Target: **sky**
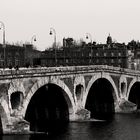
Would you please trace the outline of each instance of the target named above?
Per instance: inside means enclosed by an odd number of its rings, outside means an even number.
[[[68,38],[66,37],[71,37],[77,40],[82,39],[86,41],[86,33],[88,33],[92,36],[92,40],[98,43],[105,43],[106,39],[109,34],[111,35],[113,40],[121,43],[123,42],[127,43],[133,39],[140,40],[140,0],[0,0],[1,7],[0,10],[0,20],[4,23],[5,27],[6,37],[6,42],[12,43],[21,42],[25,43],[26,42],[31,42],[33,36],[36,35],[36,43],[34,40],[33,43],[37,49],[41,50],[45,50],[47,48],[51,47],[54,41],[54,36],[49,34],[51,27],[55,29],[56,33],[56,41],[62,43],[63,37]],[[3,32],[1,28],[0,33],[0,43],[2,43],[2,36]]]

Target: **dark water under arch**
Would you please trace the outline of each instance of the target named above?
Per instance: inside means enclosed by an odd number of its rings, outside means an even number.
[[[26,120],[29,122],[30,122],[30,130],[36,132],[46,132],[54,130],[59,126],[63,126],[65,124],[69,121],[69,111],[67,102],[64,97],[64,91],[59,87],[53,84],[47,84],[39,89],[33,96],[29,104],[26,112],[25,119]]]
[[[0,135],[1,140],[139,140],[140,138],[140,132],[139,134],[140,126],[140,114],[115,114],[114,118],[112,121],[102,122],[80,122],[82,123],[76,122],[70,122],[67,126],[62,129],[63,131],[56,133],[57,132],[52,132],[46,135],[42,134],[34,135]]]
[[[134,84],[131,88],[129,95],[128,100],[136,104],[137,105],[137,109],[140,109],[140,82],[138,82],[134,83]]]
[[[99,78],[101,79],[96,80],[91,87],[91,89],[90,89],[88,94],[86,103],[85,108],[89,110],[91,113],[91,118],[102,119],[112,119],[113,116],[115,111],[114,104],[113,92],[114,92],[113,88],[111,84],[108,80],[104,78]]]

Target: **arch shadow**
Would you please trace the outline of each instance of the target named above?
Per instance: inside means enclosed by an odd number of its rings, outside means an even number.
[[[140,93],[139,95],[140,89],[140,81],[135,81],[134,83],[134,80],[132,85],[131,83],[131,87],[129,91],[128,98],[129,101],[137,105],[137,110],[140,110]]]
[[[69,122],[72,105],[70,100],[68,96],[62,88],[55,84],[49,83],[41,87],[35,92],[31,98],[26,111],[25,118],[30,124],[30,130],[36,132],[46,132],[55,131],[61,130],[60,127],[61,127]],[[60,128],[58,129],[57,129],[58,127]]]
[[[86,94],[86,96],[84,98],[84,104],[85,108],[89,110],[91,113],[91,118],[102,119],[109,120],[107,119],[112,119],[113,117],[114,116],[116,103],[117,103],[119,98],[118,95],[118,91],[114,82],[110,76],[106,75],[102,75],[98,74],[98,75],[92,77],[92,78],[89,83],[87,87]]]

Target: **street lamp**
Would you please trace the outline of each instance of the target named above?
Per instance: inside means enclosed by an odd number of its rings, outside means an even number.
[[[91,50],[90,50],[91,51],[91,55],[89,55],[89,59],[90,59],[89,63],[92,62],[92,37],[90,33],[86,33],[86,39],[90,39],[90,43],[91,43]],[[91,57],[91,58],[90,58]]]
[[[138,63],[134,62],[134,67],[135,71],[137,68],[137,64]]]
[[[92,44],[92,37],[90,33],[86,33],[86,39],[90,39],[90,43]]]
[[[57,60],[56,47],[56,32],[54,28],[50,28],[50,35],[54,35],[54,43],[55,55],[55,63],[57,66]]]
[[[5,41],[5,26],[3,22],[1,20],[0,22],[1,26],[0,29],[3,29],[3,43],[4,55],[4,64],[3,62],[4,66],[3,68],[5,68],[5,46],[6,48]]]
[[[33,35],[31,39],[31,45],[33,45],[33,41],[36,41],[36,35]]]

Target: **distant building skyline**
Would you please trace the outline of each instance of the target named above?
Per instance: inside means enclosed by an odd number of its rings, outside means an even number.
[[[77,0],[58,0],[60,1],[52,0],[16,0],[8,1],[10,0],[1,1],[0,16],[0,21],[4,22],[5,26],[6,38],[6,42],[13,43],[22,41],[23,43],[27,42],[31,42],[32,35],[36,35],[36,39],[37,41],[33,44],[40,50],[44,50],[47,48],[52,46],[54,40],[53,36],[48,35],[52,26],[56,31],[56,41],[62,43],[64,38],[71,37],[76,40],[80,40],[81,38],[85,40],[86,33],[90,33],[93,41],[100,43],[106,43],[106,38],[110,32],[113,41],[122,42],[129,43],[132,39],[136,40],[140,40],[140,30],[139,32],[140,24],[140,19],[139,15],[140,11],[139,4],[140,6],[140,1],[138,0]],[[0,43],[2,43],[2,30],[0,30]]]

